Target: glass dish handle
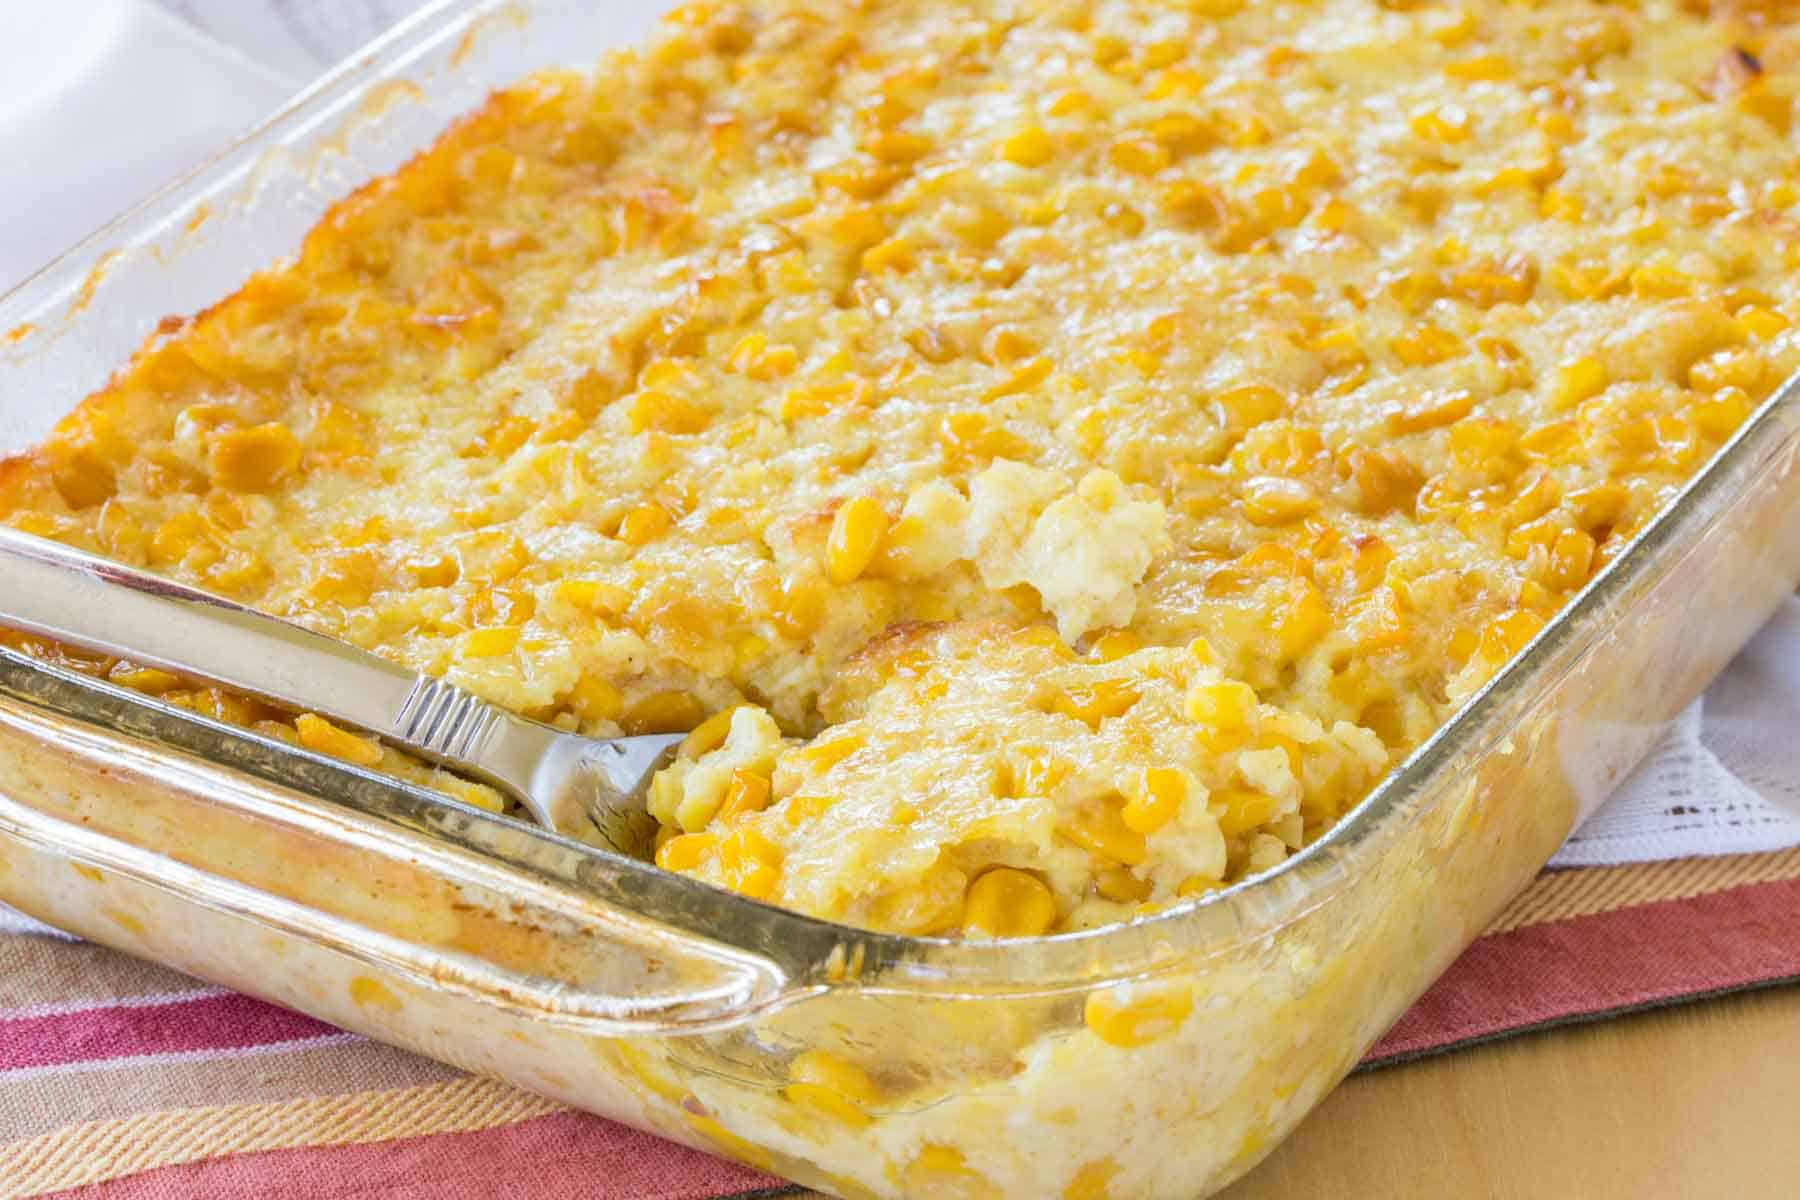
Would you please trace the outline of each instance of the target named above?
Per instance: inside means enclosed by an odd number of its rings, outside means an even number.
[[[389,795],[385,815],[320,806],[301,792],[274,792],[252,776],[256,747],[249,738],[187,714],[165,712],[104,683],[51,669],[0,647],[0,845],[18,845],[310,944],[337,952],[427,990],[448,990],[532,1019],[608,1038],[729,1028],[796,995],[789,974],[773,960],[623,910],[595,890],[587,871],[653,871],[550,838],[517,823],[417,798],[405,788],[361,778],[373,805]],[[49,886],[21,887],[0,870],[0,898],[53,925],[120,946],[118,934],[69,895],[69,875],[52,876]],[[429,918],[452,907],[485,912],[524,939],[510,955],[479,939],[433,940]],[[397,899],[417,887],[418,898],[376,908],[341,901],[375,879],[385,880]],[[121,947],[208,976],[208,966],[154,945],[125,944]],[[231,768],[191,755],[215,742],[238,745],[245,761]],[[535,855],[530,873],[490,855]],[[333,774],[346,769],[318,763],[309,770]],[[90,765],[102,756],[109,768],[97,775]],[[304,788],[320,781],[296,776],[292,786]]]

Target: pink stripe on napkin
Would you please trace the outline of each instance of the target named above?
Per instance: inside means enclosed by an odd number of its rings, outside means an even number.
[[[1365,1064],[1399,1061],[1516,1031],[1800,978],[1800,880],[1749,885],[1708,895],[1661,902],[1523,928],[1478,939],[1372,1049]]]
[[[158,1003],[84,1008],[73,1011],[0,1019],[0,1072],[162,1054],[233,1050],[324,1037],[342,1037],[340,1031],[315,1019],[238,994],[202,992],[192,999],[176,999]]]

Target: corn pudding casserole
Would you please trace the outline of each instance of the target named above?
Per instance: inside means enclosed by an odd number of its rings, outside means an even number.
[[[1800,39],[1778,3],[1044,2],[870,3],[685,6],[648,48],[510,86],[405,167],[341,202],[286,262],[197,317],[172,320],[39,448],[0,464],[0,520],[226,594],[564,727],[595,733],[693,731],[651,792],[661,865],[797,911],[884,931],[1008,938],[1124,921],[1273,867],[1322,834],[1539,630],[1797,364],[1800,167],[1789,129]],[[311,716],[288,718],[128,663],[97,663],[121,682],[496,806],[500,799]],[[1088,1023],[1114,1044],[1143,1042],[1187,1013],[1102,1005]]]

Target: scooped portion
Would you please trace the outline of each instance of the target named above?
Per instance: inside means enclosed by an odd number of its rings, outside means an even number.
[[[904,933],[1027,936],[1121,920],[1276,865],[1330,825],[1386,771],[1391,754],[1376,733],[1344,720],[1329,722],[1261,701],[1252,687],[1226,676],[1204,638],[1178,648],[1133,648],[1131,638],[1116,638],[1084,656],[1071,651],[1050,625],[1019,628],[971,622],[898,628],[851,660],[824,700],[831,730],[817,739],[784,738],[767,711],[748,705],[708,721],[652,785],[650,809],[666,827],[656,855],[660,864],[768,901],[858,925]]]

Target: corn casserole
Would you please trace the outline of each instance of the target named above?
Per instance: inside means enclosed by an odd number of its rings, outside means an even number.
[[[1493,3],[817,1],[682,7],[649,47],[507,87],[404,168],[343,200],[286,262],[197,317],[173,319],[39,448],[0,463],[0,520],[222,593],[442,678],[525,714],[590,733],[693,731],[651,793],[660,865],[786,908],[893,933],[1016,938],[1128,920],[1272,868],[1320,836],[1540,630],[1797,364],[1800,166],[1789,131],[1800,39],[1779,3]],[[497,808],[500,798],[308,714],[296,718],[129,663],[95,662],[39,645],[122,683]],[[1099,1004],[1086,1017],[1104,1041],[1140,1045],[1186,1018],[1164,1004]]]

